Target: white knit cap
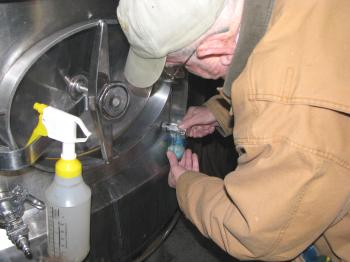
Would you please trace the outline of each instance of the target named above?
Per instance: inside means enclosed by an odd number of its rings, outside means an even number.
[[[148,87],[154,84],[160,76],[166,61],[166,56],[170,53],[181,49],[198,39],[203,34],[212,26],[219,15],[224,5],[225,0],[120,0],[117,10],[118,20],[130,44],[130,47],[124,71],[125,77],[132,85],[143,88]]]

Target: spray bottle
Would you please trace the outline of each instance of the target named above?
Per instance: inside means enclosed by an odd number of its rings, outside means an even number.
[[[48,239],[48,252],[50,256],[59,257],[60,261],[69,261],[80,262],[86,257],[89,251],[90,225],[91,190],[84,182],[82,176],[82,163],[76,158],[75,149],[75,143],[81,142],[85,142],[91,134],[86,127],[80,118],[52,107],[43,104],[35,103],[33,108],[39,112],[39,121],[28,143],[32,142],[40,136],[47,136],[63,143],[61,158],[56,162],[55,169],[55,176],[52,183],[45,192],[46,198],[46,212]],[[77,138],[76,131],[78,125],[86,137],[82,138]]]

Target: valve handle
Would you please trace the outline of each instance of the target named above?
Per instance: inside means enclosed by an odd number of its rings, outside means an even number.
[[[45,203],[37,198],[30,194],[27,194],[26,198],[26,202],[27,202],[34,207],[40,210],[41,210],[45,209]]]
[[[38,209],[41,210],[45,209],[45,203],[32,195],[28,193],[28,191],[21,186],[20,185],[16,185],[13,189],[12,192],[14,196],[15,194],[16,200],[17,202],[22,204],[22,206],[24,202],[29,202],[27,203]]]

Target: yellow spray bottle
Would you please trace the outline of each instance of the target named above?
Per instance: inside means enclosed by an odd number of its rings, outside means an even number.
[[[50,106],[42,104],[34,103],[34,109],[39,112],[39,122],[32,135],[28,143],[32,142],[40,136],[47,136],[55,140],[62,142],[62,151],[61,158],[56,162],[55,169],[55,176],[52,183],[45,192],[46,200],[46,210],[48,241],[48,252],[50,256],[57,257],[63,261],[71,261],[78,262],[83,260],[89,252],[91,195],[91,190],[84,182],[82,176],[82,166],[80,161],[76,158],[75,149],[75,143],[81,142],[85,142],[91,134],[86,127],[80,118]],[[85,135],[85,138],[77,138],[76,131],[78,125]]]

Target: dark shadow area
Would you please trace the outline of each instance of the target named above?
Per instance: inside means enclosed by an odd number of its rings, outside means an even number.
[[[210,240],[202,236],[198,230],[183,216],[181,216],[175,228],[160,248],[147,259],[146,262],[189,262],[193,261],[208,262],[234,262],[238,261],[223,251]]]
[[[236,168],[238,155],[235,149],[232,136],[226,137],[222,137],[216,130],[213,134],[199,139],[187,139],[188,147],[198,154],[201,172],[211,176],[215,176],[223,178],[225,175]],[[211,97],[219,93],[215,89],[223,85],[223,80],[206,80],[190,74],[189,77],[189,93],[188,106],[200,106]]]

